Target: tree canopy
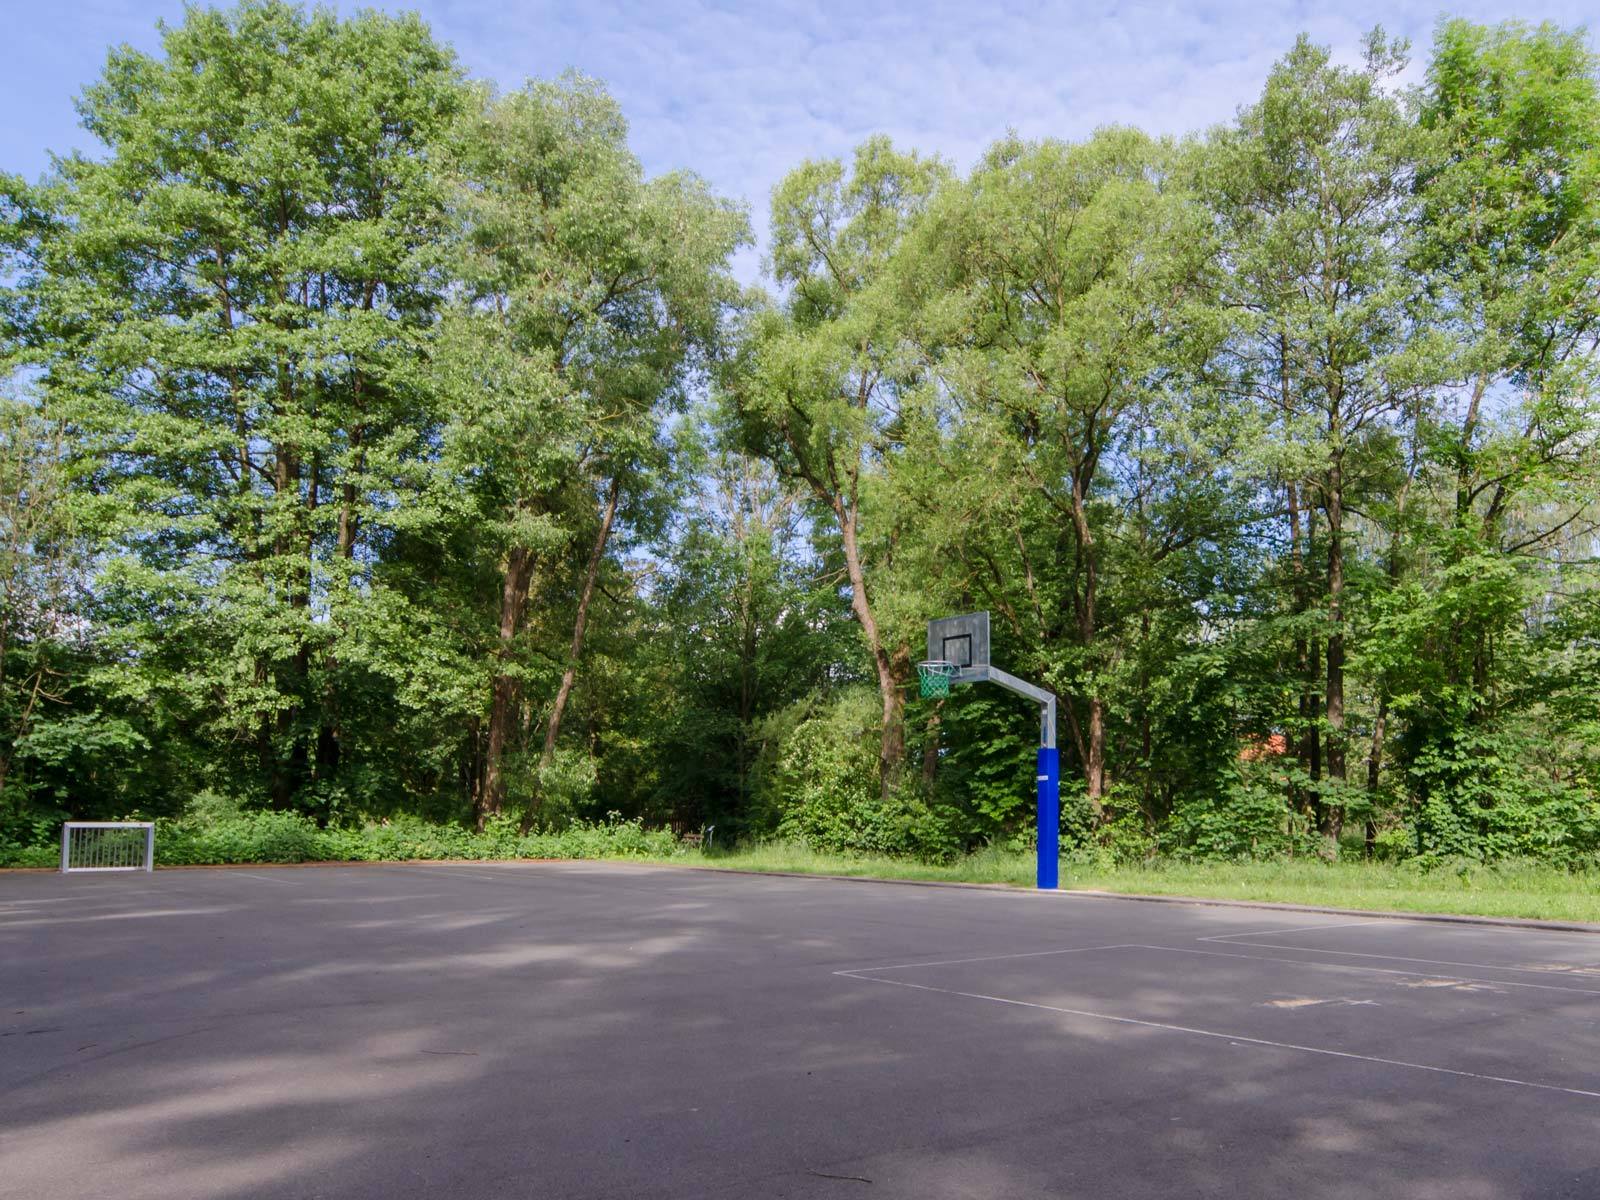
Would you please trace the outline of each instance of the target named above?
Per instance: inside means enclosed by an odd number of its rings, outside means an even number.
[[[921,699],[914,669],[928,618],[981,607],[994,613],[996,661],[1057,691],[1063,712],[1063,830],[1070,852],[1119,857],[1307,854],[1596,862],[1600,829],[1600,67],[1582,32],[1442,20],[1417,86],[1399,84],[1410,49],[1374,30],[1355,64],[1302,37],[1230,123],[1177,140],[1111,127],[1078,141],[1001,136],[969,170],[873,136],[847,159],[800,162],[772,194],[765,288],[741,286],[731,264],[751,236],[750,214],[689,172],[649,176],[604,85],[576,73],[503,92],[471,78],[419,19],[246,0],[231,9],[190,8],[153,55],[117,48],[78,103],[97,152],[63,158],[38,182],[0,175],[0,847],[45,838],[58,821],[276,808],[333,826],[394,817],[551,830],[613,812],[657,826],[938,858],[1031,837],[1032,714],[999,692]]]

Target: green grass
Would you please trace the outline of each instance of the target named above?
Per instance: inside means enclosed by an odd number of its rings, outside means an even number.
[[[796,843],[769,843],[703,854],[677,843],[667,831],[644,829],[634,821],[574,825],[557,833],[519,835],[512,824],[501,822],[483,834],[408,818],[351,829],[320,829],[303,817],[272,812],[158,823],[157,865],[444,859],[617,858],[747,870],[1033,886],[1035,865],[1032,854],[989,849],[941,866],[882,856],[826,854]],[[1069,860],[1061,864],[1061,887],[1068,889],[1272,901],[1352,909],[1426,912],[1600,922],[1600,869],[1575,872],[1537,863],[1471,864],[1425,871],[1414,865],[1299,859],[1230,863],[1158,862],[1117,866]],[[30,847],[0,842],[0,866],[53,866],[59,853],[54,842]]]
[[[1469,865],[1425,871],[1413,865],[1297,859],[1266,862],[1210,863],[1161,862],[1122,866],[1101,866],[1062,861],[1060,883],[1064,889],[1270,901],[1354,909],[1417,912],[1600,922],[1600,872],[1573,872],[1537,864]],[[1032,855],[987,850],[947,865],[928,865],[882,857],[829,855],[791,844],[767,844],[728,853],[714,852],[703,857],[706,866],[747,870],[1033,886],[1034,862]]]

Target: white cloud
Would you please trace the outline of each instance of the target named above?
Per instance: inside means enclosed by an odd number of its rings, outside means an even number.
[[[1418,56],[1426,55],[1439,0],[1351,0],[1345,4],[1216,2],[1184,4],[1147,0],[1127,4],[837,0],[742,3],[713,0],[590,0],[586,3],[506,3],[502,0],[411,0],[474,74],[509,87],[574,66],[607,82],[631,119],[634,147],[651,171],[694,168],[722,192],[748,201],[760,227],[772,186],[804,157],[840,155],[875,130],[964,166],[1009,127],[1027,136],[1081,137],[1104,123],[1133,123],[1155,132],[1182,133],[1225,120],[1257,94],[1269,67],[1303,30],[1350,61],[1358,56],[1362,34],[1375,24],[1412,39]],[[72,130],[71,95],[98,71],[107,43],[127,39],[154,48],[153,20],[181,18],[181,5],[163,0],[61,0],[29,6],[13,31],[13,68],[0,83],[0,165],[34,174],[44,168],[43,148],[82,143]],[[1591,0],[1532,0],[1520,9],[1469,0],[1455,10],[1476,20],[1550,19],[1571,27],[1592,14]],[[754,257],[745,256],[740,273],[753,276]]]

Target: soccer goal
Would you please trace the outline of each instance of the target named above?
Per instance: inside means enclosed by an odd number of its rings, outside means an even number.
[[[66,822],[62,828],[61,872],[108,871],[153,871],[154,823],[145,822]]]

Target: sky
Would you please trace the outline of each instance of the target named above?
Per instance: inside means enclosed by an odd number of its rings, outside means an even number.
[[[1303,31],[1351,63],[1359,58],[1362,34],[1375,25],[1410,39],[1422,59],[1441,13],[1437,0],[1346,0],[1330,3],[1230,0],[1193,4],[866,0],[590,0],[571,4],[502,0],[422,0],[377,7],[418,9],[471,73],[508,88],[574,68],[606,82],[630,119],[632,146],[650,173],[687,168],[702,174],[720,193],[746,201],[760,233],[773,185],[805,158],[842,156],[871,133],[885,132],[907,147],[943,155],[963,169],[1008,128],[1028,137],[1080,138],[1103,124],[1132,123],[1154,133],[1182,134],[1225,121],[1257,95],[1269,68]],[[77,125],[73,97],[100,72],[108,46],[125,43],[153,52],[159,50],[158,20],[181,21],[183,4],[166,0],[11,0],[5,22],[9,45],[0,79],[0,169],[35,178],[49,168],[48,152],[95,149]],[[1488,23],[1517,18],[1576,26],[1596,16],[1595,0],[1458,0],[1449,13]],[[759,269],[759,251],[750,251],[736,264],[739,275],[752,282]]]

